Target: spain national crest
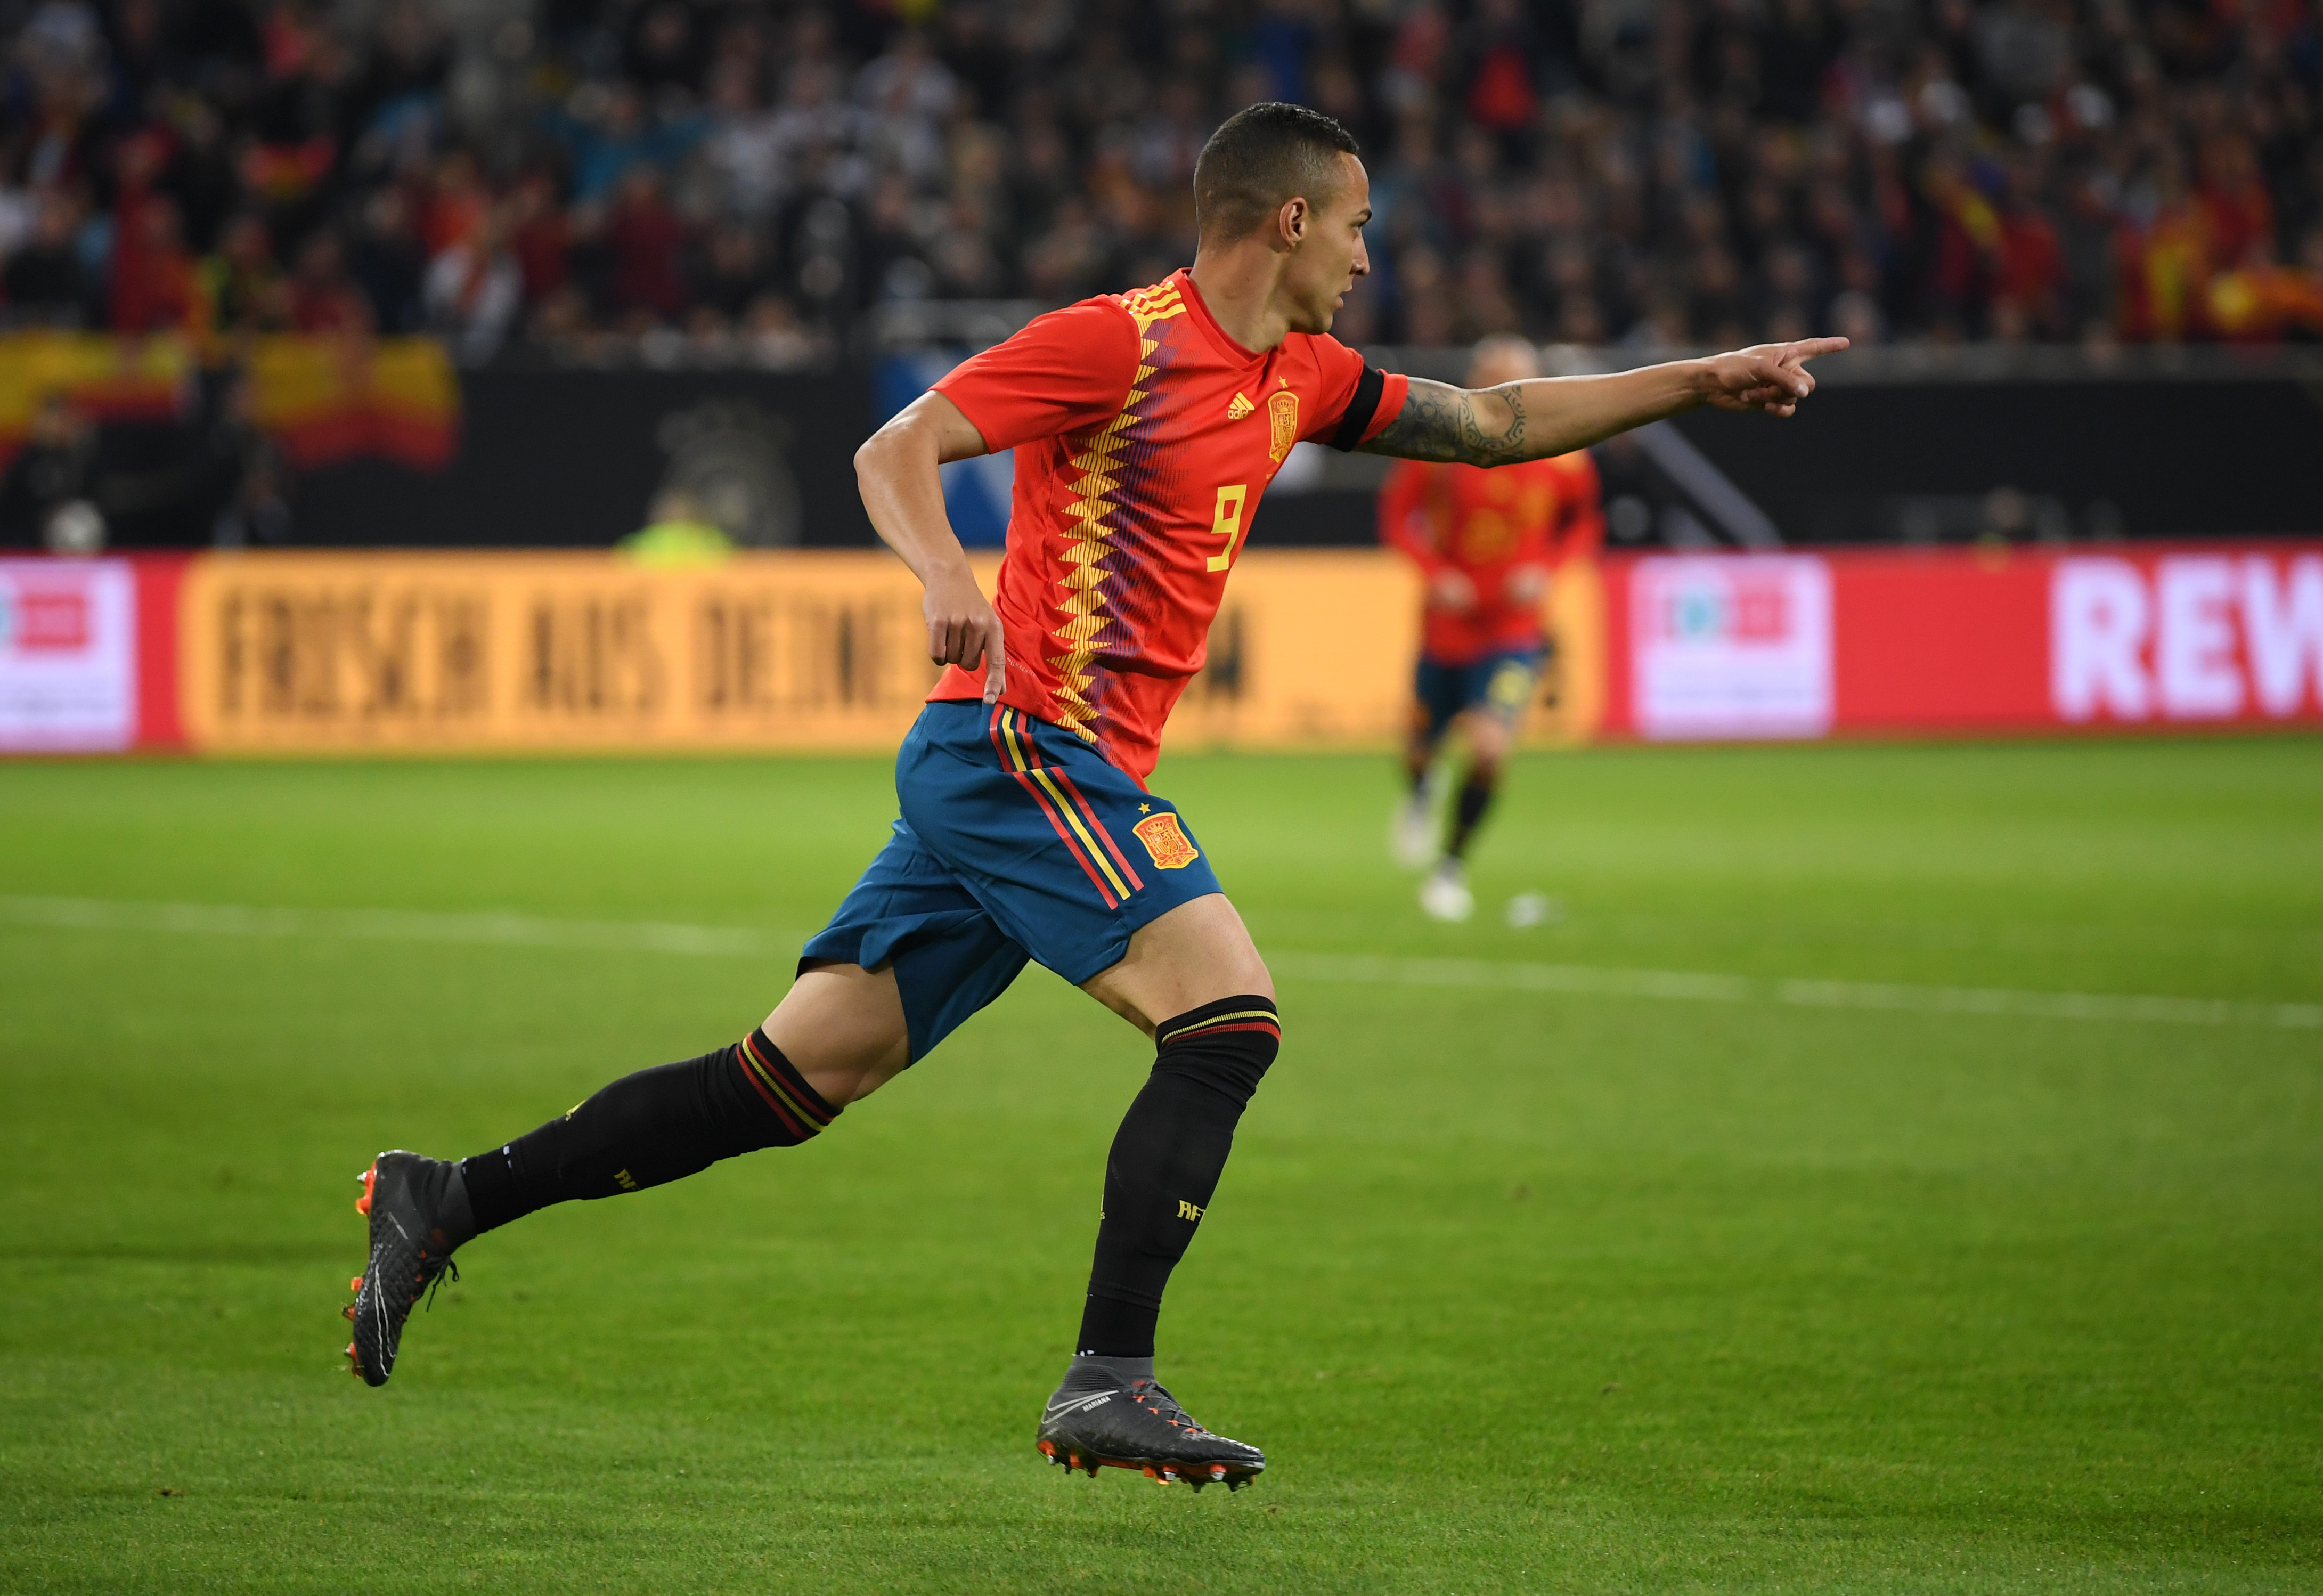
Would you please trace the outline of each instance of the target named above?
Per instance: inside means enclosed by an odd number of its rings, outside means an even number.
[[[1270,456],[1276,463],[1282,462],[1298,439],[1299,406],[1297,393],[1282,389],[1270,396],[1267,405],[1271,425]]]
[[[1133,832],[1143,845],[1158,869],[1183,868],[1199,857],[1198,851],[1183,831],[1177,813],[1163,810],[1138,821],[1133,828]]]

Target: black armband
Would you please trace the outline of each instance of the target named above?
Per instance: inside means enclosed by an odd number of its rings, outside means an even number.
[[[1367,366],[1329,442],[1329,446],[1340,452],[1352,452],[1363,439],[1374,416],[1383,391],[1385,374],[1380,368]]]

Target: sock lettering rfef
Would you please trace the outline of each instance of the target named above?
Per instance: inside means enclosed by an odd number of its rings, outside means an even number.
[[[739,1042],[690,1060],[642,1070],[616,1080],[560,1117],[492,1151],[463,1160],[461,1170],[478,1234],[555,1202],[611,1197],[668,1182],[700,1171],[719,1160],[768,1147],[797,1145],[816,1134],[840,1112],[826,1104],[759,1029]]]
[[[1246,995],[1221,999],[1168,1020],[1156,1028],[1157,1061],[1122,1124],[1108,1156],[1103,1210],[1078,1351],[1116,1357],[1152,1357],[1162,1296],[1174,1265],[1183,1256],[1223,1172],[1239,1116],[1279,1050],[1281,1032],[1275,1004],[1264,997]]]

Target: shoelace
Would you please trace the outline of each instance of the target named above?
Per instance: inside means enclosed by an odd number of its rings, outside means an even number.
[[[432,1311],[432,1304],[437,1290],[447,1274],[454,1283],[459,1283],[460,1276],[455,1261],[447,1255],[431,1271],[428,1264],[422,1262],[420,1279],[424,1282],[426,1292],[425,1300],[421,1304],[424,1311]],[[418,1294],[415,1290],[414,1300],[419,1301]]]
[[[1165,1389],[1152,1380],[1134,1381],[1129,1388],[1132,1400],[1171,1426],[1186,1430],[1194,1435],[1208,1435],[1208,1432],[1189,1416]]]

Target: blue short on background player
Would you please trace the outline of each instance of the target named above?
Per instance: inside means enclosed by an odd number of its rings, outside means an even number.
[[[1471,662],[1454,664],[1438,662],[1422,656],[1416,673],[1415,691],[1428,718],[1428,734],[1431,739],[1441,736],[1451,721],[1465,710],[1481,704],[1514,728],[1529,708],[1546,665],[1547,648],[1537,645],[1489,654]]]
[[[1221,890],[1207,860],[1171,803],[1147,792],[1072,733],[1013,709],[965,701],[929,702],[901,747],[895,772],[901,814],[887,842],[826,926],[804,946],[802,959],[894,967],[904,1007],[914,1062],[1005,989],[1030,958],[1077,986],[1122,959],[1134,931],[1180,903]]]

